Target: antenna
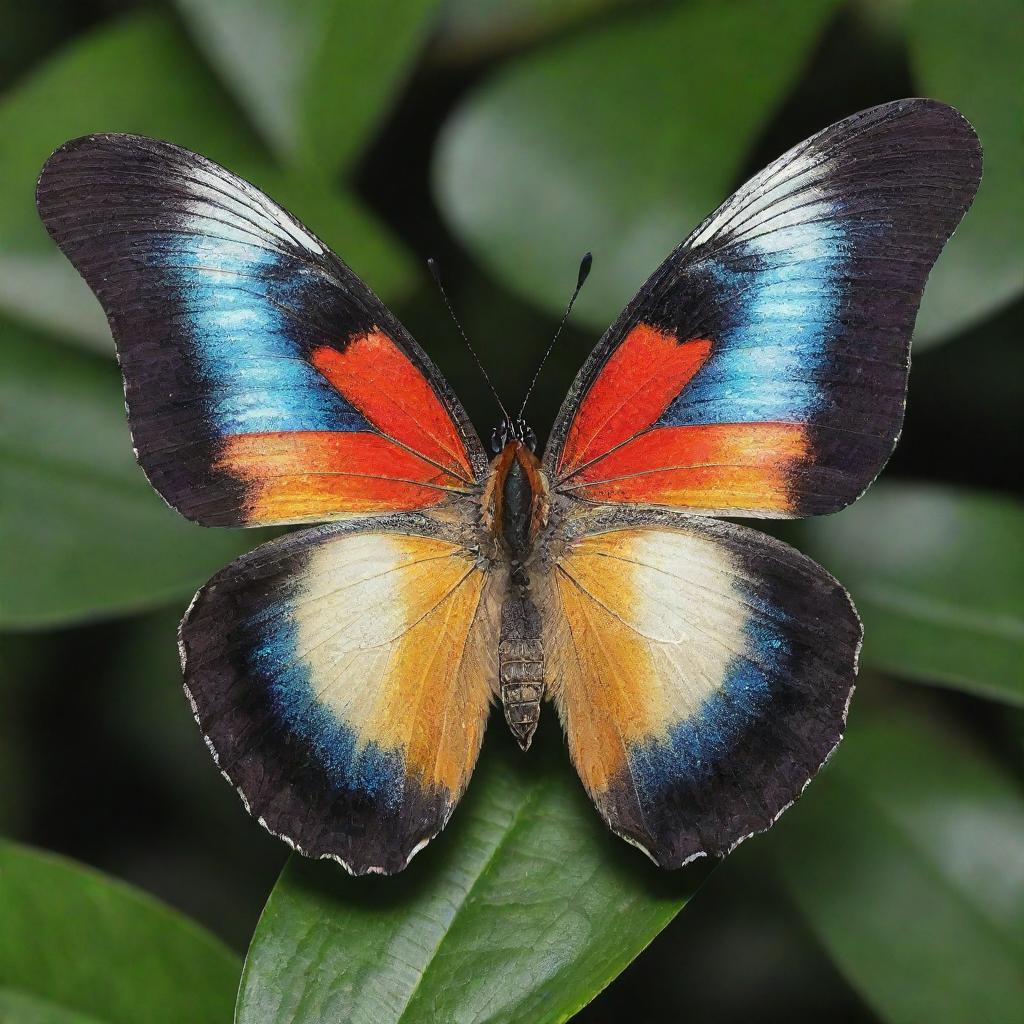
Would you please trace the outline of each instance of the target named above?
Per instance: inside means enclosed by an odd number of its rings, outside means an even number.
[[[511,427],[512,421],[503,403],[477,353],[465,333],[455,313],[442,283],[437,261],[432,257],[427,259],[427,264],[433,278],[440,292],[450,315],[459,333],[473,357],[509,426]]]
[[[592,255],[588,250],[581,259],[576,286],[554,335],[538,366],[521,405],[516,420],[521,420],[526,406],[543,367],[569,317],[577,297],[589,275],[592,264]]]

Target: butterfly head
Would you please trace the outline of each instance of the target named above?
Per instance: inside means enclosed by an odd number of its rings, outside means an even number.
[[[514,420],[509,417],[503,417],[499,424],[492,429],[490,441],[490,446],[493,455],[497,455],[503,451],[507,444],[513,441],[517,441],[523,444],[532,452],[536,450],[537,438],[533,429],[520,416]]]

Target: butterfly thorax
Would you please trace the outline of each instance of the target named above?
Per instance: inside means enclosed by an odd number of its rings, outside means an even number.
[[[544,689],[544,664],[539,615],[530,594],[528,565],[535,541],[547,518],[549,505],[547,484],[536,455],[522,440],[514,439],[507,443],[492,461],[483,496],[483,522],[508,560],[510,585],[504,599],[498,651],[500,694],[508,725],[522,749],[528,749],[537,726]]]
[[[527,562],[538,533],[546,521],[549,507],[548,490],[537,456],[521,440],[512,440],[493,458],[483,495],[484,524],[493,534],[514,566]]]

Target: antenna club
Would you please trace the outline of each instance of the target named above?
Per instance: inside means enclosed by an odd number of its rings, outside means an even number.
[[[588,250],[582,258],[580,264],[576,288],[579,292],[589,275],[592,267],[593,260],[592,253]]]

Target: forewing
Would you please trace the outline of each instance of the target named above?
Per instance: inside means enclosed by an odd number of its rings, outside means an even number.
[[[672,511],[605,508],[572,522],[544,580],[545,648],[556,684],[554,695],[579,777],[610,827],[665,867],[678,867],[701,855],[724,855],[745,838],[769,827],[801,792],[841,739],[854,680],[862,627],[845,590],[821,568],[783,543],[745,528]]]
[[[556,489],[584,500],[647,503],[731,516],[792,517],[834,512],[856,499],[877,475],[893,448],[902,425],[911,335],[927,274],[976,193],[981,173],[980,145],[969,123],[956,110],[930,100],[900,100],[853,115],[796,146],[741,188],[666,259],[612,326],[583,367],[559,415],[544,462]]]
[[[247,525],[302,522],[349,514],[401,510],[434,505],[472,485],[487,463],[479,442],[462,409],[424,353],[375,295],[315,236],[253,186],[197,154],[163,142],[129,135],[96,135],[70,141],[48,159],[37,186],[37,205],[47,229],[96,294],[109,318],[125,380],[126,403],[138,458],[154,486],[174,508],[203,525]]]
[[[260,823],[307,856],[335,858],[353,873],[397,871],[444,826],[470,778],[482,739],[496,667],[497,634],[488,579],[456,530],[409,512],[358,523],[351,521],[309,529],[261,546],[219,573],[198,593],[181,626],[180,643],[186,687],[198,722],[218,765]]]

